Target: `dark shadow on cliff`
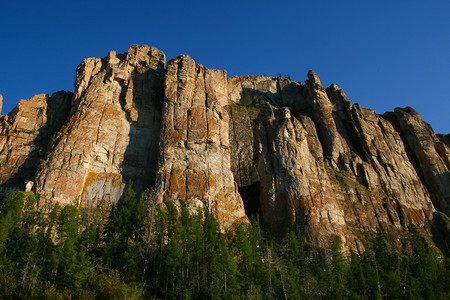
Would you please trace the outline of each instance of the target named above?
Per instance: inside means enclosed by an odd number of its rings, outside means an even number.
[[[300,84],[295,82],[291,82],[281,87],[280,80],[286,79],[277,79],[277,93],[267,92],[263,92],[249,88],[244,88],[240,104],[246,106],[253,106],[257,107],[263,103],[268,103],[277,109],[284,107],[288,107],[293,117],[306,116],[312,119],[316,127],[316,130],[324,152],[324,157],[327,157],[326,148],[327,139],[324,135],[328,134],[326,131],[322,130],[318,121],[315,116],[314,111],[313,101],[307,91],[306,85]],[[351,115],[351,110],[344,111],[333,111],[332,115],[336,125],[336,129],[339,134],[346,142],[350,149],[364,161],[368,161],[367,156],[362,145],[359,135]],[[333,102],[330,97],[330,101]]]
[[[432,240],[436,245],[442,252],[442,253],[448,257],[450,256],[450,218],[445,214],[438,211],[433,213],[433,219],[431,225]]]
[[[301,116],[305,116],[311,119],[315,126],[319,140],[322,146],[323,156],[326,157],[325,149],[327,148],[325,144],[329,138],[322,136],[328,134],[326,130],[320,130],[320,120],[317,120],[318,116],[315,111],[314,101],[308,93],[306,85],[293,82],[286,83],[285,79],[277,78],[277,92],[261,91],[251,88],[244,88],[241,94],[241,98],[237,105],[245,107],[252,107],[259,110],[260,116],[253,121],[254,125],[260,122],[265,118],[261,118],[261,114],[268,103],[274,108],[273,113],[276,120],[284,118],[284,111],[282,108],[286,107],[290,110],[292,118],[297,118],[303,123]],[[352,117],[351,109],[342,109],[334,112],[332,116],[335,120],[337,132],[347,143],[353,155],[359,156],[363,161],[367,161],[367,156],[363,148],[362,144]],[[358,183],[367,187],[367,183],[357,176]],[[240,193],[243,188],[240,186]]]
[[[259,202],[260,194],[260,181],[255,183],[248,186],[243,186],[238,188],[238,191],[241,196],[243,200],[245,212],[248,218],[257,220],[260,219],[261,211],[261,207]]]
[[[132,79],[133,88],[132,93],[132,103],[127,104],[125,99],[128,86],[132,82],[125,83],[121,82],[122,90],[120,97],[120,102],[126,114],[127,121],[130,122],[129,140],[121,166],[122,181],[125,186],[120,201],[122,199],[129,181],[133,180],[133,188],[138,196],[150,187],[154,187],[159,153],[159,144],[161,121],[161,115],[164,93],[163,85],[164,73],[164,66],[162,63],[157,70],[150,69],[142,73],[132,72]]]

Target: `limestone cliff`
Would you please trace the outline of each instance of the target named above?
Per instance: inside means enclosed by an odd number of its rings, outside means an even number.
[[[238,192],[231,169],[229,139],[229,115],[225,107],[229,102],[227,92],[227,80],[225,71],[209,70],[197,64],[187,55],[183,55],[169,62],[167,66],[164,88],[165,92],[161,130],[160,159],[156,184],[156,191],[159,202],[173,200],[173,201],[184,200],[190,209],[195,211],[197,207],[206,207],[219,219],[222,226],[229,227],[234,223],[245,217],[243,202]]]
[[[21,100],[17,106],[6,116],[0,116],[0,183],[2,186],[15,187],[23,187],[25,180],[33,180],[40,165],[43,161],[50,145],[52,136],[58,131],[64,122],[69,112],[72,93],[68,92],[57,92],[50,97],[44,94],[37,95],[27,100]]]
[[[432,222],[434,209],[428,190],[422,183],[412,163],[409,159],[401,137],[390,122],[372,111],[350,103],[342,90],[335,84],[324,90],[316,74],[310,72],[306,84],[290,82],[283,84],[284,79],[266,77],[264,86],[273,89],[244,88],[242,99],[252,104],[248,106],[232,105],[232,118],[232,123],[239,123],[239,132],[249,132],[244,140],[253,139],[252,156],[240,141],[233,141],[234,151],[241,154],[231,156],[236,158],[237,174],[254,166],[256,170],[242,182],[245,186],[258,183],[253,192],[258,193],[263,220],[270,230],[282,232],[295,226],[304,227],[311,243],[325,246],[328,233],[338,234],[348,248],[361,249],[363,236],[377,228],[388,230],[405,230],[410,223],[422,227]],[[243,121],[242,110],[247,110],[247,122]]]
[[[246,220],[246,215],[259,214],[266,229],[279,236],[296,227],[302,228],[311,244],[321,246],[326,244],[330,233],[340,236],[346,250],[363,251],[365,238],[378,228],[394,232],[403,232],[412,223],[435,239],[445,239],[449,233],[440,225],[443,213],[450,216],[450,144],[448,135],[436,135],[412,108],[397,109],[383,115],[351,103],[337,84],[324,88],[318,76],[311,70],[304,84],[279,77],[255,76],[227,77],[226,71],[207,69],[185,54],[165,63],[165,55],[159,50],[145,46],[131,46],[126,54],[110,52],[108,58],[87,58],[77,67],[74,93],[58,92],[51,96],[38,95],[28,100],[22,100],[14,110],[0,119],[0,183],[3,187],[21,185],[27,180],[32,180],[42,200],[91,206],[118,202],[131,179],[138,194],[152,187],[155,202],[185,201],[190,209],[206,206],[217,218],[224,229]]]
[[[162,88],[164,73],[165,55],[157,49],[146,46],[131,46],[127,54],[119,55],[112,51],[106,59],[89,58],[83,61],[77,69],[75,88],[70,115],[52,143],[50,152],[36,177],[37,192],[47,199],[65,203],[72,203],[75,199],[83,206],[96,205],[100,202],[117,202],[129,180],[134,180],[136,192],[141,192],[147,187],[153,185],[157,158],[162,98]]]

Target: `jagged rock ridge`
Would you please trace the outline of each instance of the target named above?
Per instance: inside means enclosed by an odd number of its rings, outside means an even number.
[[[325,89],[316,74],[310,70],[305,84],[280,77],[254,76],[227,77],[226,71],[210,70],[196,63],[185,54],[165,63],[165,55],[159,50],[145,46],[131,46],[126,54],[117,54],[112,50],[105,59],[88,58],[77,69],[74,94],[60,91],[51,96],[38,95],[28,100],[22,100],[12,112],[1,118],[0,154],[1,186],[18,186],[31,179],[43,202],[77,203],[82,206],[94,206],[118,202],[131,179],[138,194],[152,187],[155,202],[184,200],[192,211],[200,206],[208,208],[225,228],[245,220],[247,214],[260,212],[265,228],[274,233],[283,233],[294,227],[302,227],[312,245],[326,245],[329,233],[339,235],[346,249],[362,250],[365,237],[377,228],[399,232],[413,224],[436,236],[449,234],[433,227],[437,211],[450,215],[450,152],[448,136],[436,135],[412,108],[405,108],[381,115],[350,102],[343,91],[335,84]]]

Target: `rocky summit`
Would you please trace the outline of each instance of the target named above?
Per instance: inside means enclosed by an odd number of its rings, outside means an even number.
[[[120,201],[128,184],[132,181],[134,190],[158,203],[184,201],[192,212],[201,207],[208,208],[225,230],[240,222],[247,222],[250,215],[258,216],[266,230],[280,237],[293,228],[302,228],[310,245],[325,246],[331,233],[339,236],[345,251],[364,251],[364,240],[377,229],[399,234],[414,225],[439,246],[450,242],[450,139],[448,135],[436,135],[413,108],[407,107],[380,115],[348,100],[343,90],[334,84],[325,89],[316,73],[310,70],[304,83],[280,77],[252,76],[227,77],[226,71],[207,69],[185,54],[166,62],[165,54],[154,47],[132,45],[125,54],[110,53],[105,59],[91,58],[83,60],[77,69],[74,92],[57,92],[50,96],[43,94],[21,101],[9,114],[0,117],[0,191],[33,185],[33,189],[40,198],[39,205],[76,203],[82,207],[108,206]]]

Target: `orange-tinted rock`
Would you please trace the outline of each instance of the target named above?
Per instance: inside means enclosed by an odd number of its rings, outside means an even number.
[[[59,132],[45,163],[45,167],[41,168],[36,178],[38,192],[55,201],[71,204],[76,198],[84,206],[94,205],[99,201],[117,202],[122,195],[125,186],[130,180],[134,180],[134,186],[138,193],[153,185],[156,165],[159,134],[165,55],[157,49],[146,46],[131,46],[127,54],[117,55],[112,50],[107,58],[101,59],[90,58],[83,61],[78,68],[72,112],[69,120]]]
[[[122,197],[125,185],[131,180],[135,181],[134,189],[139,193],[150,187],[155,186],[155,199],[160,203],[185,201],[192,212],[200,206],[209,209],[224,229],[245,219],[244,204],[248,214],[261,213],[263,222],[268,230],[281,236],[297,226],[303,229],[310,245],[326,246],[330,234],[337,234],[341,239],[345,250],[364,250],[364,239],[378,228],[395,233],[407,230],[409,223],[421,227],[430,233],[430,227],[439,225],[440,211],[450,215],[450,139],[448,135],[436,135],[412,108],[399,109],[381,116],[370,110],[351,103],[343,91],[335,84],[325,89],[317,75],[311,70],[305,84],[280,77],[246,76],[228,78],[225,71],[207,69],[185,55],[173,59],[164,67],[165,55],[157,49],[146,46],[131,46],[127,54],[117,54],[112,50],[105,59],[87,58],[77,68],[74,94],[59,91],[50,97],[42,94],[23,101],[8,115],[0,118],[0,186],[17,186],[31,180],[39,194],[48,200],[90,206],[100,202],[115,203]],[[449,235],[446,228],[441,234]]]
[[[165,81],[165,96],[162,113],[162,124],[160,146],[160,159],[156,183],[156,191],[159,201],[185,201],[190,211],[196,211],[197,207],[207,207],[216,217],[223,228],[227,228],[235,223],[245,219],[245,214],[242,200],[238,192],[231,169],[229,143],[229,113],[223,106],[228,104],[227,80],[225,71],[209,70],[196,64],[187,54],[174,59],[168,63]]]
[[[50,97],[44,94],[37,95],[29,99],[20,101],[19,103],[8,115],[0,117],[0,185],[22,188],[26,180],[33,180],[38,167],[45,156],[47,148],[52,136],[61,126],[67,117],[72,93],[60,92],[54,94]]]

